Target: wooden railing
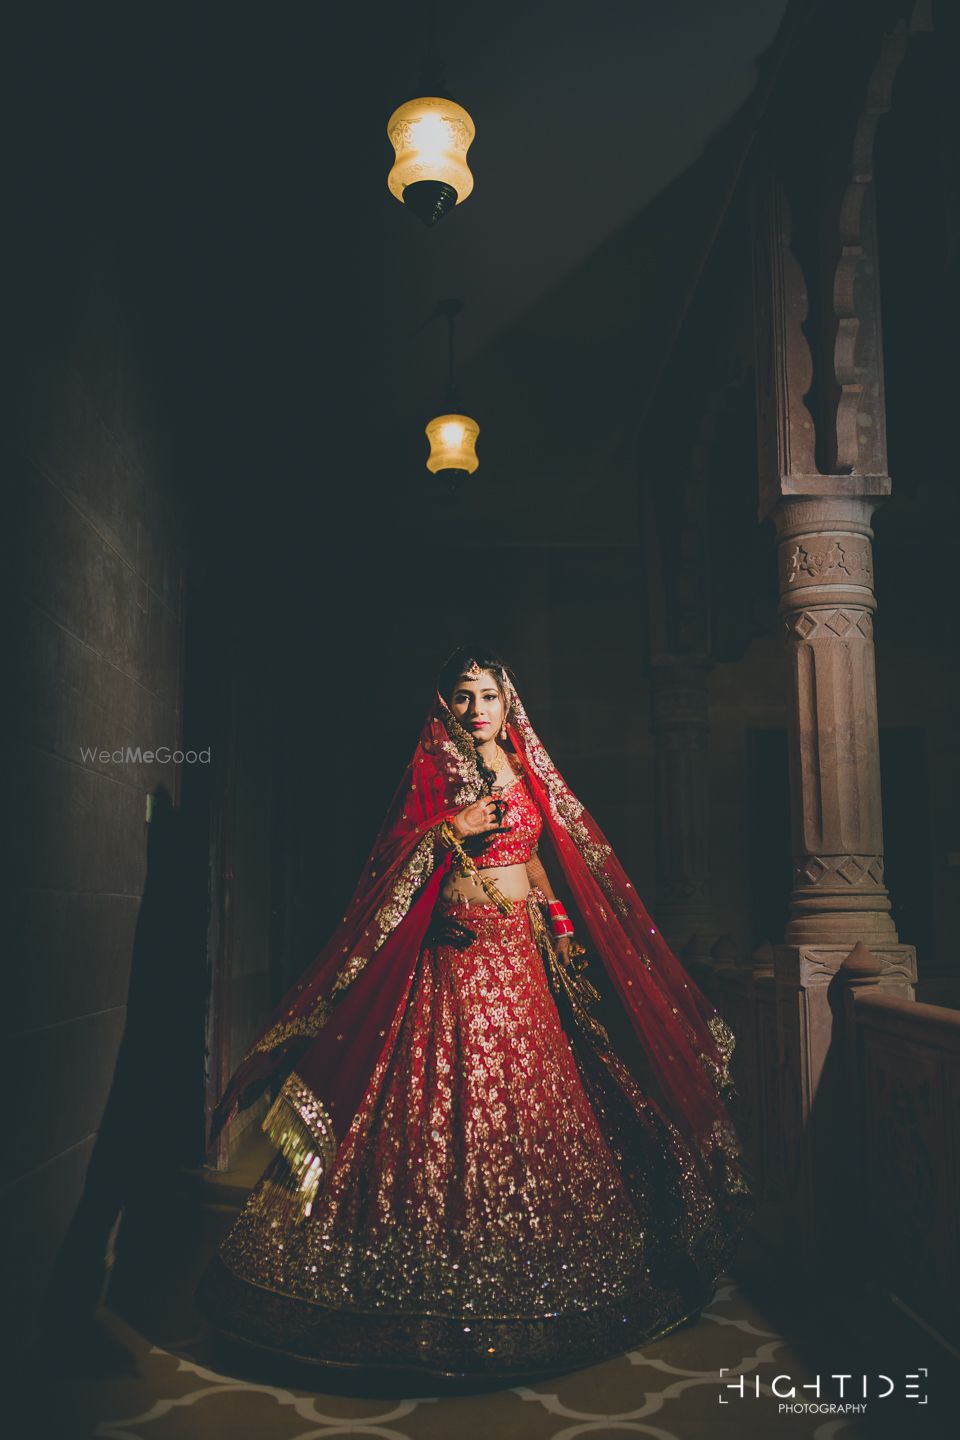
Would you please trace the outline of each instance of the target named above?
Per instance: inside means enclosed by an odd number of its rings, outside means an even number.
[[[848,986],[846,997],[847,1068],[850,1118],[855,1124],[856,1154],[851,1197],[862,1220],[873,1276],[924,1320],[955,1342],[960,1339],[960,1102],[960,1011],[935,1005],[914,1003],[872,992],[870,982]]]
[[[960,1343],[960,1074],[960,1010],[878,993],[881,965],[859,944],[839,971],[837,1012],[833,1043],[844,1051],[832,1073],[840,1081],[831,1103],[839,1106],[840,1148],[835,1153],[836,1173],[819,1175],[819,1185],[830,1192],[830,1205],[846,1216],[849,1264],[868,1276],[872,1285],[892,1294],[954,1344]],[[776,987],[771,956],[759,952],[748,965],[715,951],[712,965],[695,967],[695,975],[738,1036],[734,1068],[738,1094],[733,1111],[760,1202],[760,1224],[770,1239],[783,1239],[785,1138],[776,1019]]]

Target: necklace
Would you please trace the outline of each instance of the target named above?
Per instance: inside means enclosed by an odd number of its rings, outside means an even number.
[[[487,762],[489,768],[494,772],[495,776],[499,779],[507,759],[502,749],[497,745],[494,760]]]
[[[516,775],[513,766],[508,760],[506,753],[498,747],[496,763],[489,765],[494,772],[495,780],[492,788],[495,793],[504,793],[515,783]]]

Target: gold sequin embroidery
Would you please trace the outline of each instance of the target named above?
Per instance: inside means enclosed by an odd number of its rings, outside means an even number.
[[[523,734],[526,754],[531,767],[546,787],[551,810],[555,819],[572,837],[591,871],[602,885],[606,881],[605,866],[612,853],[612,846],[594,839],[580,818],[585,808],[566,786],[539,738],[534,731],[524,708],[515,691],[511,691],[511,711],[513,722]]]
[[[374,949],[374,953],[406,916],[417,892],[433,871],[436,838],[433,830],[428,830],[402,869],[388,900],[376,913],[375,922],[379,928],[381,937]],[[350,962],[352,966],[358,957]]]
[[[312,1038],[318,1035],[329,1019],[330,1007],[327,1001],[321,997],[307,1014],[281,1020],[275,1023],[250,1050],[249,1054],[266,1053],[291,1040],[299,1037]]]
[[[477,1318],[580,1311],[632,1294],[644,1283],[646,1236],[581,1083],[523,907],[505,917],[491,904],[440,907],[467,918],[478,939],[465,951],[442,945],[424,948],[405,1003],[401,1004],[360,1110],[351,1123],[309,1224],[276,1232],[265,1221],[269,1182],[258,1187],[239,1216],[222,1252],[233,1270],[256,1284],[348,1310],[415,1309]]]

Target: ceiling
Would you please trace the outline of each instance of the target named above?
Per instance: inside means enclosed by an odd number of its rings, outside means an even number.
[[[426,422],[442,399],[447,350],[436,302],[452,294],[465,300],[457,343],[462,400],[481,424],[479,490],[527,509],[517,534],[543,533],[543,515],[584,534],[583,496],[607,538],[630,521],[623,502],[637,472],[636,431],[744,150],[742,116],[784,11],[784,0],[589,0],[493,0],[482,5],[197,5],[152,12],[129,6],[67,7],[55,17],[23,7],[15,103],[27,141],[21,149],[29,252],[46,294],[105,255],[132,278],[164,338],[164,363],[179,392],[192,483],[249,505],[258,530],[263,504],[284,496],[283,523],[332,504],[357,517],[380,516],[386,533],[422,508]],[[444,58],[447,86],[475,118],[474,195],[428,231],[386,191],[391,154],[384,127],[393,107],[416,92],[424,53],[433,40]]]
[[[449,91],[469,109],[478,129],[469,159],[477,181],[472,197],[429,232],[384,193],[384,270],[388,281],[383,323],[400,362],[391,398],[398,414],[429,408],[446,362],[442,335],[436,325],[422,332],[440,297],[456,294],[467,303],[458,328],[458,353],[465,368],[553,293],[699,158],[708,142],[747,100],[755,84],[757,59],[775,38],[785,0],[733,0],[720,6],[707,0],[595,0],[591,4],[534,2],[441,8],[440,34]],[[392,78],[396,90],[410,89],[419,71],[416,42],[397,49]],[[651,291],[661,283],[660,272],[644,277]]]

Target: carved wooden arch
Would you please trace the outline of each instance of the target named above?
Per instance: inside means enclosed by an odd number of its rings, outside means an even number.
[[[873,195],[875,141],[879,123],[891,107],[894,83],[913,34],[932,29],[930,0],[915,0],[909,19],[904,18],[882,37],[879,55],[868,80],[864,102],[854,125],[849,173],[841,198],[837,218],[839,253],[833,277],[832,300],[835,329],[833,359],[836,405],[830,469],[835,473],[885,474],[887,469],[879,291]],[[873,405],[865,406],[865,397],[872,388]]]

